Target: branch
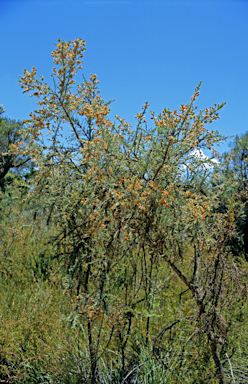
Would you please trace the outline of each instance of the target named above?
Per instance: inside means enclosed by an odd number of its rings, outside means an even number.
[[[169,326],[166,327],[161,330],[160,331],[157,335],[154,340],[154,345],[156,341],[159,337],[163,336],[166,331],[171,329],[173,329],[171,328],[180,322],[186,319],[192,318],[196,317],[193,315],[189,316],[188,316],[175,321],[174,323]],[[154,347],[153,345],[153,349],[154,351]]]
[[[72,127],[77,139],[78,139],[79,142],[81,147],[84,148],[84,145],[83,145],[79,136],[72,120],[70,116],[64,106],[63,102],[62,102],[60,97],[56,94],[56,96],[58,99],[66,115],[66,116],[68,119]]]
[[[226,357],[227,357],[224,361],[222,365],[224,365],[228,360],[229,362],[229,360],[234,354],[236,350],[236,348],[233,348],[232,351],[231,355],[229,357],[227,353],[225,353]]]
[[[178,276],[185,284],[191,291],[196,298],[196,288],[194,284],[188,281],[188,279],[186,277],[177,267],[166,255],[160,255],[171,267]],[[198,299],[197,300],[198,302]]]
[[[226,357],[226,359],[223,363],[222,365],[224,365],[227,360],[228,362],[230,367],[231,375],[233,380],[233,384],[236,384],[235,378],[233,372],[232,365],[230,359],[232,357],[236,350],[234,347],[231,354],[229,357],[227,353],[225,353]]]
[[[32,159],[30,157],[24,160],[18,164],[17,165],[13,165],[14,168],[18,168],[26,163],[30,160]]]
[[[168,144],[165,152],[164,157],[161,164],[158,168],[154,175],[154,176],[152,180],[154,181],[156,178],[159,172],[162,168],[165,163],[165,162],[167,155],[170,145],[170,141],[169,144]]]

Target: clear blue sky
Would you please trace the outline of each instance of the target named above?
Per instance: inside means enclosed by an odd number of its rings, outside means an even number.
[[[8,117],[16,119],[25,119],[36,106],[36,101],[23,94],[17,80],[25,68],[29,71],[33,65],[38,69],[38,75],[43,75],[49,81],[53,65],[51,53],[59,37],[64,40],[85,39],[87,48],[84,58],[84,72],[87,78],[91,73],[96,73],[100,81],[100,89],[105,100],[116,99],[112,106],[112,115],[116,114],[126,119],[130,124],[135,125],[134,117],[146,100],[150,103],[150,108],[157,114],[165,107],[175,109],[188,102],[200,80],[203,81],[197,105],[202,108],[208,107],[216,103],[227,102],[220,115],[220,119],[211,125],[223,135],[232,135],[245,133],[248,129],[248,0],[206,0],[162,1],[114,0],[110,1],[58,0],[0,0],[0,29],[1,33],[0,46],[0,104],[4,105]],[[229,142],[216,149],[222,152],[229,149]]]

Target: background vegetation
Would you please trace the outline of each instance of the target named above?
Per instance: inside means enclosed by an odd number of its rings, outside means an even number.
[[[38,98],[39,109],[30,114],[30,119],[22,124],[7,118],[2,107],[0,119],[0,147],[2,155],[0,161],[0,271],[1,275],[0,290],[1,299],[0,316],[0,382],[13,383],[239,383],[247,381],[247,319],[246,282],[248,251],[247,230],[247,168],[248,134],[235,139],[231,151],[214,163],[215,151],[209,160],[202,156],[202,150],[211,148],[225,138],[207,128],[217,117],[222,104],[198,112],[195,106],[200,84],[196,89],[189,103],[172,112],[165,108],[159,116],[149,115],[147,102],[136,116],[137,124],[134,129],[123,119],[117,116],[117,125],[108,120],[109,104],[101,98],[96,74],[76,86],[76,73],[80,71],[85,43],[77,39],[72,42],[59,41],[52,54],[54,62],[52,87],[36,76],[36,67],[29,73],[26,69],[20,80],[23,90]]]

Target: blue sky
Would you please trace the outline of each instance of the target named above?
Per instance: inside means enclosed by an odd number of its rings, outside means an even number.
[[[70,0],[0,0],[0,29],[1,33],[0,46],[0,104],[4,105],[8,117],[16,119],[25,119],[36,107],[36,101],[23,94],[18,82],[18,78],[25,68],[29,71],[33,65],[38,69],[38,75],[42,75],[49,81],[53,65],[51,53],[59,37],[64,40],[85,39],[87,48],[84,58],[84,73],[88,78],[91,73],[96,73],[100,82],[100,89],[105,100],[116,100],[112,105],[112,117],[115,113],[126,119],[130,124],[135,125],[134,117],[146,100],[150,103],[150,107],[157,115],[164,107],[175,109],[188,102],[200,80],[203,80],[197,104],[201,108],[209,107],[215,103],[227,102],[220,114],[220,119],[212,124],[212,128],[227,136],[244,134],[248,129],[247,119],[248,103],[248,0],[240,0],[150,1],[126,0],[98,1]],[[229,150],[228,141],[215,149],[221,152]]]

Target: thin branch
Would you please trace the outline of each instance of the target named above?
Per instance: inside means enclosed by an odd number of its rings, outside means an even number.
[[[66,115],[66,116],[68,119],[72,127],[77,139],[78,139],[79,142],[81,147],[84,148],[84,145],[83,145],[79,136],[72,120],[70,116],[64,106],[63,102],[62,102],[60,97],[57,95],[56,95]]]
[[[161,330],[160,331],[157,335],[154,340],[154,345],[158,338],[159,338],[164,335],[164,333],[168,330],[172,329],[173,327],[174,326],[180,322],[186,319],[193,318],[196,316],[192,315],[190,316],[188,316],[175,321],[174,323],[169,326],[166,327]],[[153,348],[154,350],[154,347]]]
[[[237,384],[236,383],[233,371],[232,366],[230,359],[233,355],[234,354],[236,349],[234,347],[231,354],[229,357],[227,353],[225,353],[226,357],[226,359],[222,365],[224,365],[225,362],[228,361],[230,367],[231,375],[233,380],[233,384]]]
[[[167,146],[162,162],[155,173],[153,179],[152,178],[153,182],[156,178],[159,172],[162,168],[165,163],[165,162],[167,155],[170,145],[170,142]]]

